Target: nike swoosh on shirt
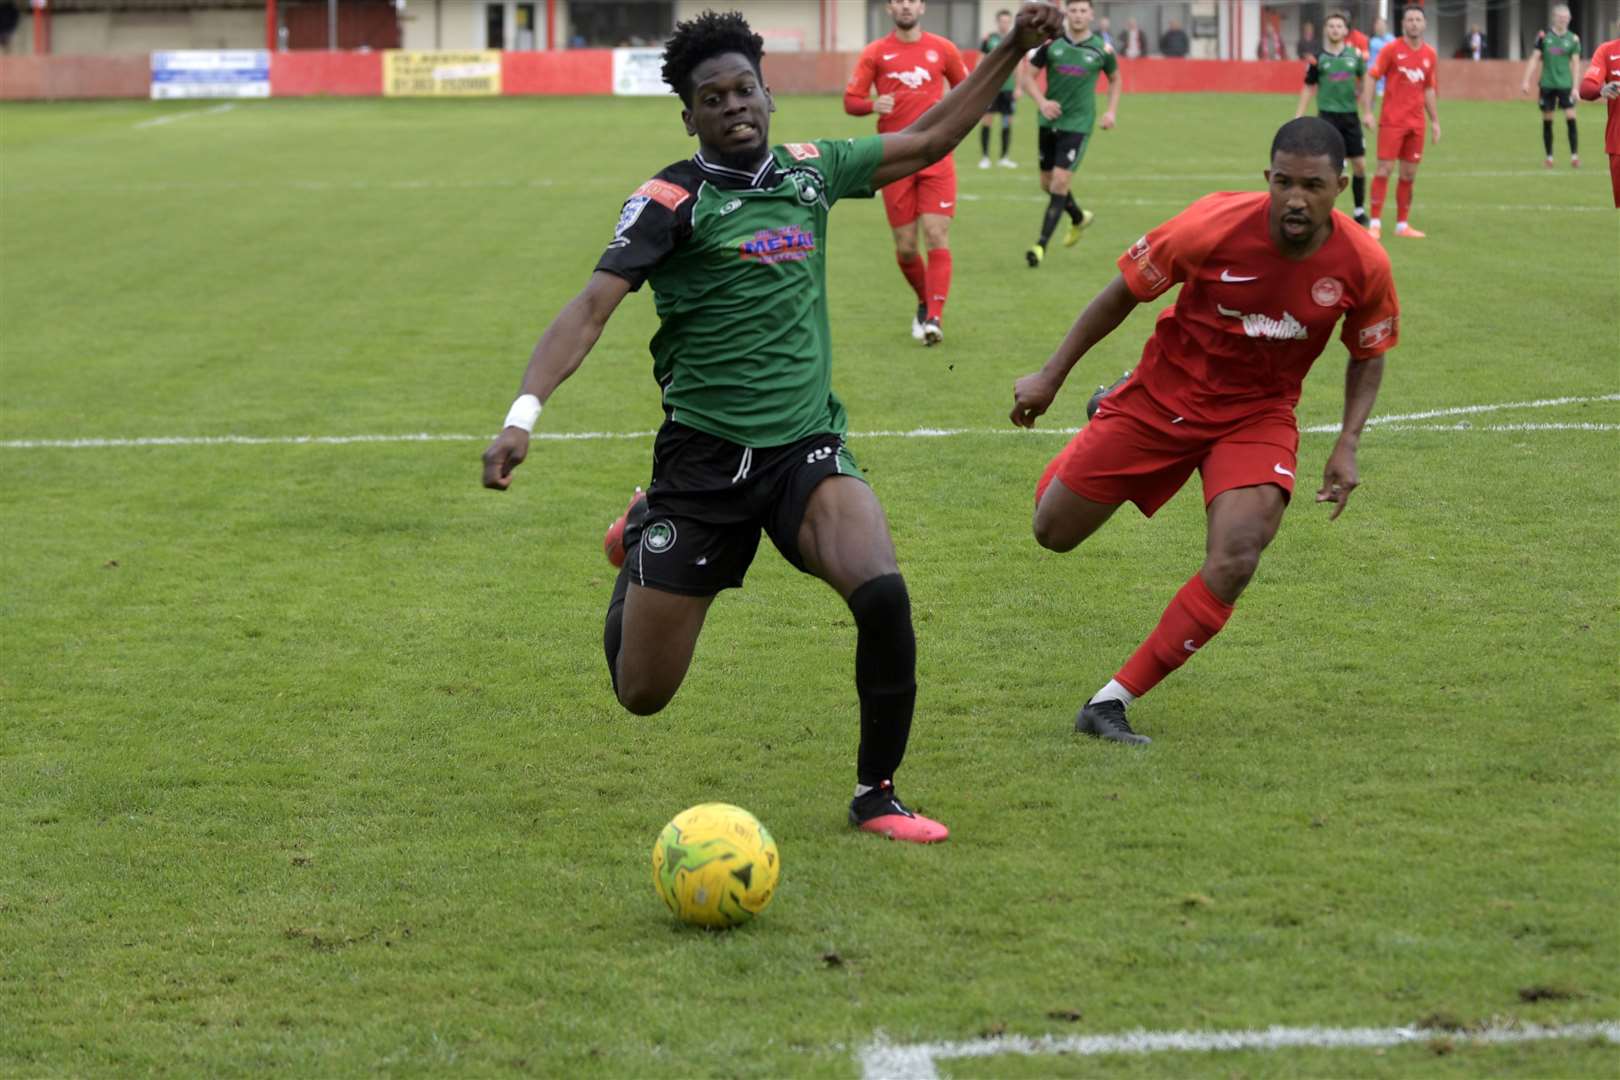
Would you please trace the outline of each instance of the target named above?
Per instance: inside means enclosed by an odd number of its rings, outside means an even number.
[[[940,208],[948,208],[954,204],[954,201],[941,201],[939,204]]]
[[[1223,270],[1220,279],[1222,282],[1235,283],[1250,282],[1258,279],[1258,275],[1250,276],[1242,276],[1232,275],[1229,270]]]
[[[1286,476],[1292,479],[1295,478],[1294,472],[1285,468],[1279,464],[1274,464],[1273,468],[1275,473]]]
[[[901,54],[882,54],[882,59],[886,61],[891,60],[899,56]]]

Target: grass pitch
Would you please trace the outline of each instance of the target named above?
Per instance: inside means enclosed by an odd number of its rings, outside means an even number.
[[[875,1032],[901,1043],[996,1035],[1428,1024],[1434,1040],[1394,1049],[941,1061],[944,1075],[1611,1075],[1620,1057],[1609,1041],[1474,1046],[1448,1029],[1620,1019],[1616,545],[1620,240],[1600,163],[1546,173],[1528,106],[1442,102],[1446,139],[1424,161],[1413,218],[1427,242],[1389,241],[1404,318],[1378,415],[1565,399],[1563,404],[1421,418],[1369,429],[1360,455],[1364,484],[1336,524],[1309,501],[1333,435],[1305,434],[1297,502],[1222,637],[1132,711],[1152,750],[1128,752],[1073,736],[1072,712],[1128,655],[1202,556],[1196,485],[1149,522],[1128,508],[1076,554],[1049,555],[1027,535],[1033,482],[1094,387],[1134,363],[1155,311],[1145,306],[1083,363],[1036,434],[1009,430],[1010,383],[1042,361],[1133,239],[1207,190],[1254,187],[1291,98],[1131,97],[1088,154],[1076,192],[1098,223],[1036,273],[1021,264],[1040,217],[1030,108],[1019,113],[1014,170],[978,171],[976,135],[963,152],[947,344],[925,352],[906,333],[911,308],[877,201],[841,204],[829,240],[837,386],[853,417],[853,449],[888,510],[916,610],[922,691],[901,793],[955,831],[935,850],[888,845],[845,826],[856,730],[850,617],[833,593],[763,550],[744,588],[715,604],[687,686],[659,717],[631,718],[613,704],[598,642],[610,577],[598,539],[648,465],[658,397],[649,374],[650,299],[634,296],[541,420],[544,433],[616,436],[539,443],[507,495],[480,490],[478,453],[505,411],[536,333],[586,278],[633,186],[689,150],[671,101],[267,102],[203,114],[197,105],[128,103],[0,107],[0,618],[0,1074],[852,1075]],[[778,899],[754,925],[722,936],[675,927],[650,888],[650,844],[676,811],[715,798],[748,806],[779,839],[785,869]],[[24,443],[84,438],[418,434],[465,441],[142,445],[73,449]],[[827,97],[783,100],[777,141],[868,132]],[[1332,347],[1305,389],[1302,424],[1333,425],[1340,413],[1342,354]],[[1587,143],[1601,139],[1601,110],[1582,108]]]

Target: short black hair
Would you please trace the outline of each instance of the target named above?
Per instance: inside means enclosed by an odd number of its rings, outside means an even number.
[[[1327,156],[1333,164],[1335,173],[1342,173],[1346,155],[1346,148],[1343,136],[1332,124],[1318,117],[1300,117],[1283,124],[1276,133],[1271,148],[1272,161],[1280,151],[1307,156]]]
[[[739,53],[745,56],[763,83],[761,62],[764,51],[764,39],[753,31],[740,12],[717,13],[707,9],[691,20],[679,22],[665,44],[664,61],[661,72],[663,79],[689,108],[693,100],[692,72],[704,61],[725,53]]]
[[[1427,12],[1422,3],[1409,3],[1403,6],[1401,14],[1403,21],[1406,14],[1414,10],[1424,15],[1426,22],[1427,16]]]
[[[1012,17],[1012,12],[1007,9],[1001,9],[996,12],[996,16],[998,19],[1003,16]]]

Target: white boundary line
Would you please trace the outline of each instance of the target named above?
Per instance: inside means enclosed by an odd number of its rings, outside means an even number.
[[[403,443],[480,442],[493,438],[492,434],[441,433],[408,433],[317,436],[249,436],[245,435],[56,439],[17,439],[0,441],[0,449],[99,449],[153,447],[388,444]],[[1620,430],[1620,423],[1584,422],[1491,424],[1476,425],[1465,421],[1446,424],[1414,424],[1409,421],[1480,414],[1506,410],[1546,408],[1565,405],[1620,401],[1620,393],[1591,396],[1575,396],[1445,408],[1371,418],[1366,425],[1392,431],[1489,432],[1563,431],[1606,432]],[[850,433],[850,438],[942,438],[969,435],[1074,435],[1079,428],[1040,428],[1032,432],[1008,426],[1004,428],[919,428],[907,430],[878,430]],[[530,438],[542,441],[628,440],[654,437],[655,430],[627,432],[536,433]],[[1320,424],[1300,428],[1303,434],[1338,433],[1339,424]]]
[[[880,1035],[858,1053],[863,1080],[939,1080],[936,1063],[942,1059],[983,1058],[1012,1053],[1025,1056],[1067,1054],[1082,1056],[1251,1050],[1273,1050],[1299,1047],[1318,1048],[1368,1048],[1427,1043],[1440,1038],[1473,1045],[1497,1045],[1537,1041],[1603,1038],[1620,1044],[1620,1023],[1606,1021],[1557,1027],[1527,1025],[1458,1032],[1419,1028],[1369,1028],[1273,1027],[1262,1030],[1232,1031],[1133,1032],[1113,1035],[1023,1037],[1011,1036],[964,1041],[896,1045]]]
[[[208,108],[185,112],[168,114],[142,121],[131,126],[136,129],[145,129],[195,117],[218,114],[234,110],[236,106],[232,103],[227,103]]]

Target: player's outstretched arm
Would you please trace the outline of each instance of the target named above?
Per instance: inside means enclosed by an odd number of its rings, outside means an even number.
[[[1033,427],[1037,418],[1047,411],[1071,369],[1086,352],[1115,329],[1139,303],[1120,273],[1087,305],[1053,354],[1041,369],[1017,380],[1014,387],[1015,403],[1009,417],[1016,426]]]
[[[595,271],[583,290],[565,306],[539,339],[532,353],[522,381],[519,397],[507,424],[483,454],[483,486],[503,491],[510,486],[512,471],[527,458],[531,429],[540,406],[580,365],[598,339],[606,323],[630,289],[630,282],[612,273]],[[525,404],[533,416],[517,416]],[[530,395],[536,401],[524,403]]]
[[[1344,510],[1350,495],[1359,484],[1359,473],[1356,458],[1361,433],[1371,413],[1379,389],[1384,368],[1384,355],[1362,360],[1350,358],[1346,371],[1344,412],[1340,435],[1325,465],[1323,485],[1316,494],[1316,501],[1335,503],[1329,520],[1335,520]]]
[[[915,172],[944,157],[977,126],[993,98],[1024,52],[1054,37],[1064,24],[1061,10],[1044,0],[1027,0],[1015,16],[1014,28],[994,51],[984,58],[967,78],[903,131],[883,136],[883,159],[871,178],[872,186],[877,188]]]

